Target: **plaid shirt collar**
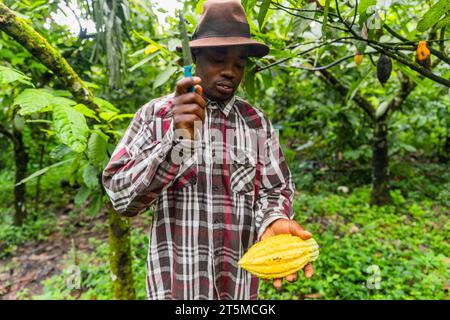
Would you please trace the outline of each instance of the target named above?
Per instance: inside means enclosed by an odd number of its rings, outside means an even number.
[[[223,101],[216,101],[205,97],[206,105],[206,107],[211,108],[219,108],[219,109],[227,118],[230,113],[230,112],[234,105],[236,98],[234,94],[230,99]]]

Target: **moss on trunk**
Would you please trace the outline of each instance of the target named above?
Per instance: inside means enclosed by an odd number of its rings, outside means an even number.
[[[130,226],[129,219],[120,217],[113,209],[109,209],[108,212],[109,234],[109,252],[111,276],[113,284],[113,294],[115,299],[122,300],[130,300],[136,298],[132,267],[132,261],[130,237]]]

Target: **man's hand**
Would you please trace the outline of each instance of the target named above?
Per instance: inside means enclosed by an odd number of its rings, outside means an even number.
[[[194,130],[194,124],[197,120],[203,122],[205,118],[205,109],[206,103],[202,96],[202,87],[198,84],[201,83],[201,78],[197,77],[192,77],[188,78],[184,78],[177,82],[175,96],[173,102],[173,113],[174,129],[184,129],[188,131],[191,140],[195,139]],[[195,92],[188,92],[188,89],[193,86],[195,87]]]
[[[292,220],[282,219],[278,219],[273,222],[268,226],[263,234],[262,233],[261,240],[266,238],[280,234],[291,234],[295,236],[298,236],[304,240],[306,240],[312,237],[312,235],[310,232],[306,231],[296,222]],[[313,276],[314,271],[311,263],[308,263],[303,269],[305,277],[309,278]],[[298,274],[296,272],[285,277],[286,280],[290,282],[296,282]],[[273,279],[273,284],[276,289],[281,289],[282,285],[282,278]]]

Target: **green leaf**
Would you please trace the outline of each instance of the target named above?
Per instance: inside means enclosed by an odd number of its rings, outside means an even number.
[[[440,1],[431,7],[424,15],[417,25],[417,31],[422,32],[424,32],[432,27],[439,20],[441,16],[450,11],[450,0],[440,0]]]
[[[77,104],[76,103],[76,102],[70,99],[62,97],[54,97],[52,94],[51,105],[54,106],[71,107]]]
[[[50,153],[50,158],[55,159],[61,159],[68,154],[74,151],[65,145],[57,145]]]
[[[123,114],[117,115],[110,119],[110,121],[115,120],[130,118],[132,118],[136,115],[131,113],[130,114],[126,113],[128,114]]]
[[[242,0],[242,4],[247,15],[248,16],[251,12],[255,6],[257,1],[258,0]]]
[[[83,152],[86,148],[87,142],[87,138],[89,133],[89,129],[86,123],[86,119],[81,113],[70,107],[62,105],[55,105],[53,109],[53,123],[58,136],[62,142],[78,153]]]
[[[417,150],[414,146],[404,143],[400,142],[398,143],[400,147],[409,152],[417,152]]]
[[[142,60],[137,63],[130,68],[129,69],[130,73],[131,72],[143,65],[161,53],[159,52],[161,51],[157,51],[147,56]]]
[[[51,169],[62,165],[68,162],[73,160],[73,158],[71,158],[51,165],[37,171],[32,174],[26,178],[18,182],[15,186],[17,186],[27,182],[45,173]]]
[[[153,45],[157,47],[158,49],[163,51],[164,53],[169,54],[169,52],[162,46],[158,43],[146,36],[134,30],[133,33],[135,35],[148,43]]]
[[[101,111],[115,112],[119,112],[121,111],[108,101],[98,97],[94,97],[94,103],[99,106]]]
[[[84,168],[83,173],[83,178],[84,182],[88,188],[92,190],[96,189],[99,185],[99,179],[98,175],[99,173],[97,169],[92,165],[89,164]]]
[[[75,205],[79,207],[80,206],[86,201],[90,193],[91,192],[89,188],[88,188],[84,185],[83,184],[75,196],[74,201]]]
[[[17,82],[32,86],[34,85],[30,82],[31,78],[27,76],[18,70],[12,68],[1,66],[0,67],[0,84],[6,84],[18,81]]]
[[[153,84],[153,89],[154,89],[162,85],[167,82],[170,78],[178,69],[179,68],[175,67],[171,66],[172,67],[169,67],[161,73],[157,75]]]
[[[302,13],[302,17],[297,17],[297,16],[294,18],[292,30],[295,36],[300,37],[301,37],[306,30],[311,24],[313,20],[309,20],[314,18],[315,14],[314,10],[316,10],[317,6],[316,2],[312,2],[314,3],[309,3],[302,7],[306,12]]]
[[[102,119],[108,122],[109,121],[111,121],[117,114],[117,112],[101,112],[99,115],[101,119]]]
[[[195,12],[198,14],[201,14],[203,9],[203,5],[205,1],[206,0],[199,0],[196,6]]]
[[[269,7],[270,7],[271,0],[263,0],[262,5],[261,3],[260,10],[258,15],[258,19],[259,29],[262,30],[263,28],[265,23],[265,19],[267,15]]]
[[[100,212],[100,211],[103,206],[103,197],[101,193],[97,192],[96,192],[92,198],[91,202],[88,207],[87,209],[87,213],[92,216],[95,216],[96,214]]]
[[[38,112],[42,112],[51,110],[52,102],[54,98],[52,94],[42,89],[24,89],[14,100],[13,105],[19,105],[20,109],[17,114],[23,115],[27,115]]]
[[[360,17],[359,20],[361,26],[374,11],[372,10],[371,9],[370,13],[368,9],[374,6],[376,6],[377,2],[377,0],[361,0],[358,6],[358,13]],[[354,13],[354,10],[352,10],[352,12],[350,14],[352,17]]]
[[[372,6],[374,6],[377,4],[377,0],[360,0],[358,6],[358,14],[366,14],[367,9]]]
[[[102,136],[95,132],[93,132],[90,137],[89,139],[87,152],[90,163],[97,167],[98,168],[103,166],[103,162],[106,158],[107,154],[106,155],[107,147],[107,142]]]
[[[68,177],[68,178],[70,185],[74,185],[75,180],[77,177],[77,173],[80,169],[80,165],[83,155],[81,154],[76,154],[76,155],[72,162],[70,166]]]
[[[86,105],[82,104],[76,104],[73,108],[87,117],[92,118],[99,122],[100,122],[99,118],[96,115],[95,110],[94,112],[91,108],[90,110]]]
[[[445,17],[439,21],[436,25],[437,30],[438,29],[442,29],[441,28],[445,27],[450,24],[450,15],[449,15]]]

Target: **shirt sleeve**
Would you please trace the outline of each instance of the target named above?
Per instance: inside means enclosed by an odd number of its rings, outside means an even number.
[[[295,189],[290,172],[281,149],[278,138],[270,122],[271,121],[267,121],[268,125],[266,137],[264,143],[264,148],[260,155],[260,161],[261,169],[259,181],[259,189],[255,199],[255,203],[256,225],[258,234],[257,241],[259,241],[266,228],[274,221],[278,219],[285,219],[292,220],[295,214],[292,208],[292,203]]]
[[[161,192],[168,188],[181,176],[188,179],[196,176],[197,172],[194,156],[195,151],[190,140],[174,139],[173,121],[170,122],[170,127],[161,139],[156,139],[157,134],[155,128],[159,127],[152,121],[157,121],[157,117],[149,120],[146,114],[153,113],[148,109],[154,107],[151,103],[140,108],[136,113],[120,142],[116,147],[107,166],[103,171],[102,178],[103,185],[116,211],[125,216],[135,216],[150,206]]]

